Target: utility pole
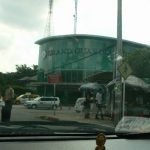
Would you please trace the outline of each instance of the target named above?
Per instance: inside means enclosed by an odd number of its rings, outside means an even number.
[[[122,89],[123,89],[122,84],[122,78],[120,73],[118,69],[119,66],[121,65],[123,56],[122,45],[122,0],[118,0],[117,7],[117,43],[115,62],[115,77],[114,75],[116,83],[115,84],[115,109],[116,113],[115,113],[116,115],[114,119],[115,119],[115,123],[119,123],[117,122],[121,119],[122,115],[121,116],[122,110],[123,97],[122,92],[123,94]]]
[[[122,0],[118,0],[118,4],[117,19],[117,56],[123,57],[121,56],[123,56],[122,47]]]

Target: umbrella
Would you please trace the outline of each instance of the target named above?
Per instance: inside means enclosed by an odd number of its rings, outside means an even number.
[[[80,92],[81,91],[91,90],[96,91],[100,89],[103,89],[101,85],[97,83],[86,83],[82,85],[79,87]]]

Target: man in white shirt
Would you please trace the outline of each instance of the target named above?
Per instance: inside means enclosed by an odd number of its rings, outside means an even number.
[[[101,114],[101,118],[103,121],[103,114],[102,107],[103,109],[102,101],[103,99],[102,98],[103,94],[102,96],[102,90],[101,89],[97,92],[96,96],[95,100],[96,98],[97,111],[95,117],[96,119],[100,119],[98,118],[99,112]]]

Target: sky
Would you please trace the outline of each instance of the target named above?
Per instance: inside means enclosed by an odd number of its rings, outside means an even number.
[[[0,65],[0,72],[14,72],[16,67],[14,66],[25,64],[30,67],[34,64],[34,65],[38,65],[39,46],[34,43],[45,36],[47,35],[45,33],[46,29],[46,25],[48,21],[49,0],[0,0]],[[78,0],[78,5],[77,28],[77,34],[89,34],[113,37],[117,37],[117,0]],[[136,42],[145,44],[150,45],[150,29],[149,31],[150,23],[149,17],[150,11],[150,0],[122,0],[122,33],[123,39]],[[74,34],[74,0],[54,0],[53,6],[53,10],[51,20],[51,36],[55,35]]]

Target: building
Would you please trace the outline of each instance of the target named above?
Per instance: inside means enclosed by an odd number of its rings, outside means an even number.
[[[68,103],[73,104],[76,98],[82,96],[82,93],[78,90],[81,85],[86,82],[93,82],[95,81],[101,84],[105,85],[113,79],[113,75],[115,63],[116,51],[117,40],[114,38],[92,35],[74,34],[72,35],[50,36],[36,41],[36,44],[40,45],[39,51],[38,74],[38,82],[36,82],[36,86],[38,86],[38,90],[40,95],[47,95],[47,96],[51,95],[58,96],[62,99],[63,103]],[[123,40],[123,51],[124,55],[127,55],[133,51],[144,48],[147,46],[142,44]]]

